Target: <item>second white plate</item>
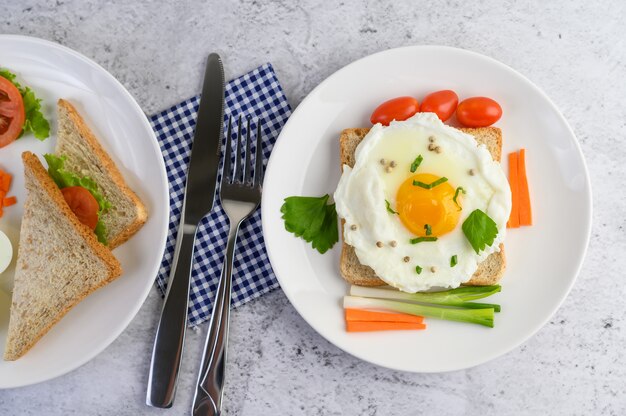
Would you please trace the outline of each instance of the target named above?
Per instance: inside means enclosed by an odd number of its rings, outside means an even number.
[[[514,70],[494,60],[475,53],[449,47],[417,46],[385,51],[359,60],[338,71],[318,86],[298,107],[284,128],[274,148],[266,173],[262,206],[264,236],[272,266],[287,297],[306,321],[325,338],[343,350],[367,361],[393,369],[417,372],[437,372],[461,369],[477,365],[504,354],[530,337],[548,321],[570,291],[583,261],[591,229],[591,189],[585,162],[573,132],[556,107],[540,89]],[[316,196],[334,192],[339,176],[338,136],[343,128],[370,126],[369,117],[375,106],[390,98],[406,95],[422,98],[428,93],[443,89],[454,89],[461,99],[473,96],[489,96],[501,103],[504,114],[497,126],[502,128],[504,138],[503,155],[521,148],[527,149],[527,163],[535,225],[509,231],[505,242],[508,266],[502,282],[503,291],[488,300],[502,305],[502,312],[496,315],[494,329],[427,318],[428,330],[414,332],[346,333],[341,302],[348,289],[338,270],[341,243],[322,256],[302,240],[285,231],[280,211],[284,198],[293,195]]]

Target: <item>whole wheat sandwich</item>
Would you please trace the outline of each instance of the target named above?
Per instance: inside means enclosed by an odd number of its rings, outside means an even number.
[[[363,286],[378,286],[387,285],[375,273],[372,268],[361,264],[352,246],[346,244],[344,239],[342,246],[340,261],[340,272],[343,278],[351,284]],[[483,261],[469,281],[463,284],[467,285],[489,285],[496,284],[503,276],[506,264],[504,249],[503,245],[500,245],[500,251],[491,254]],[[343,130],[339,138],[340,152],[340,164],[342,168],[344,164],[353,167],[355,162],[355,152],[357,147],[369,131],[369,128],[353,128]],[[500,129],[495,127],[484,127],[480,128],[459,128],[463,132],[474,136],[478,143],[486,146],[495,161],[501,161],[502,141],[502,134]],[[341,229],[343,234],[343,219]]]
[[[22,155],[24,166],[26,193],[21,229],[8,334],[4,356],[4,360],[16,360],[28,351],[73,307],[92,292],[117,278],[122,272],[120,264],[108,248],[98,241],[93,231],[79,221],[66,202],[61,191],[36,156],[28,151]]]
[[[101,218],[106,230],[105,234],[107,245],[112,249],[125,242],[141,228],[146,221],[148,215],[145,206],[136,194],[129,188],[117,167],[73,105],[66,100],[60,99],[58,103],[58,128],[55,155],[65,158],[64,169],[80,176],[87,176],[95,181],[103,195],[110,202],[111,207],[103,213]]]

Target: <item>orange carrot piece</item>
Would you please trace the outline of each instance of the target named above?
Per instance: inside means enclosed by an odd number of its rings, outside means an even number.
[[[364,321],[346,321],[346,328],[347,332],[367,332],[374,331],[397,330],[419,330],[426,329],[426,325],[422,323],[398,322],[386,322]]]
[[[7,192],[9,191],[11,181],[12,177],[11,175],[1,170],[0,171],[0,191]]]
[[[2,200],[2,206],[4,207],[8,207],[13,205],[17,203],[17,198],[14,196],[6,198],[4,198]]]
[[[519,192],[519,213],[520,225],[528,226],[532,225],[532,212],[526,168],[525,159],[525,149],[520,149],[518,168]]]
[[[511,190],[512,200],[512,206],[509,220],[507,224],[508,228],[519,228],[519,182],[518,173],[519,157],[517,152],[513,152],[508,155],[509,163],[509,182]]]
[[[419,323],[423,323],[423,318],[424,317],[401,313],[392,313],[375,311],[371,311],[359,309],[347,308],[349,309],[345,309],[345,317],[346,321],[365,321],[388,322],[396,322]]]

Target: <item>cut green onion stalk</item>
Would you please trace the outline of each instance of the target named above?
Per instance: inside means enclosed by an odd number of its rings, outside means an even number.
[[[416,244],[422,242],[432,242],[437,241],[437,237],[417,237],[409,240],[411,244]]]
[[[417,157],[411,165],[410,170],[413,174],[415,172],[420,165],[423,160],[423,159],[422,155],[418,155]]]
[[[423,188],[429,190],[435,187],[448,181],[447,177],[442,177],[429,184],[419,181],[413,180],[413,184],[414,186],[418,186]]]
[[[494,315],[494,308],[474,309],[460,309],[407,303],[383,299],[364,298],[352,296],[344,296],[344,309],[352,308],[357,309],[370,309],[405,313],[420,316],[424,316],[446,320],[478,324],[489,327],[493,327]]]
[[[387,289],[381,288],[365,287],[352,285],[350,289],[350,295],[371,298],[375,298],[405,300],[424,303],[429,303],[454,306],[461,303],[484,298],[501,291],[501,285],[483,286],[465,286],[449,290],[434,292],[428,292],[408,293],[399,291],[391,288]]]

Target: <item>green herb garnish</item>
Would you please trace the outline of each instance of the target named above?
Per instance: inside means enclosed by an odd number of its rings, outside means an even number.
[[[469,215],[462,225],[462,229],[466,237],[472,246],[476,253],[478,253],[486,247],[492,245],[498,233],[497,225],[487,214],[477,208]]]
[[[448,179],[445,177],[441,177],[441,178],[429,184],[424,183],[424,182],[413,180],[413,185],[415,186],[419,186],[425,189],[431,189],[441,184],[445,183]]]
[[[413,174],[415,172],[420,165],[423,160],[423,159],[422,155],[418,155],[417,157],[411,165],[410,170]]]
[[[437,237],[418,237],[416,238],[410,239],[410,243],[412,244],[416,244],[422,242],[432,242],[437,241]]]
[[[312,243],[312,247],[322,254],[331,248],[338,240],[337,212],[336,214],[335,204],[327,204],[329,197],[328,193],[321,197],[307,197],[293,196],[284,199],[284,203],[281,208],[282,217],[285,223],[285,229],[308,242]]]
[[[461,206],[457,201],[457,199],[460,192],[461,192],[464,194],[466,194],[466,192],[463,187],[458,186],[453,197],[453,202],[456,204],[459,209],[459,212],[462,208]]]
[[[25,120],[20,138],[24,133],[32,132],[36,138],[42,141],[49,137],[50,128],[49,123],[44,116],[41,110],[41,99],[37,98],[32,90],[28,87],[22,87],[16,80],[15,82],[16,75],[5,69],[0,69],[0,76],[5,78],[11,82],[19,91],[22,97],[25,111]]]
[[[398,212],[393,210],[390,205],[389,201],[387,200],[385,200],[386,208],[389,213],[394,214],[398,214]]]
[[[58,157],[52,154],[45,154],[44,156],[48,165],[48,173],[60,189],[75,186],[80,186],[88,190],[94,197],[98,203],[99,207],[98,214],[98,220],[94,232],[100,242],[106,245],[107,241],[106,237],[107,233],[106,227],[102,220],[102,215],[111,208],[111,204],[100,191],[98,186],[94,180],[86,176],[80,177],[71,172],[64,170],[65,156]]]
[[[450,263],[450,267],[453,267],[457,265],[458,264],[458,260],[457,255],[453,255],[451,258]]]
[[[415,268],[417,274],[421,274],[422,270],[422,269],[419,265],[415,267]]]
[[[425,227],[425,232],[426,236],[432,235],[432,229],[430,225],[429,224],[425,224],[424,229]]]

